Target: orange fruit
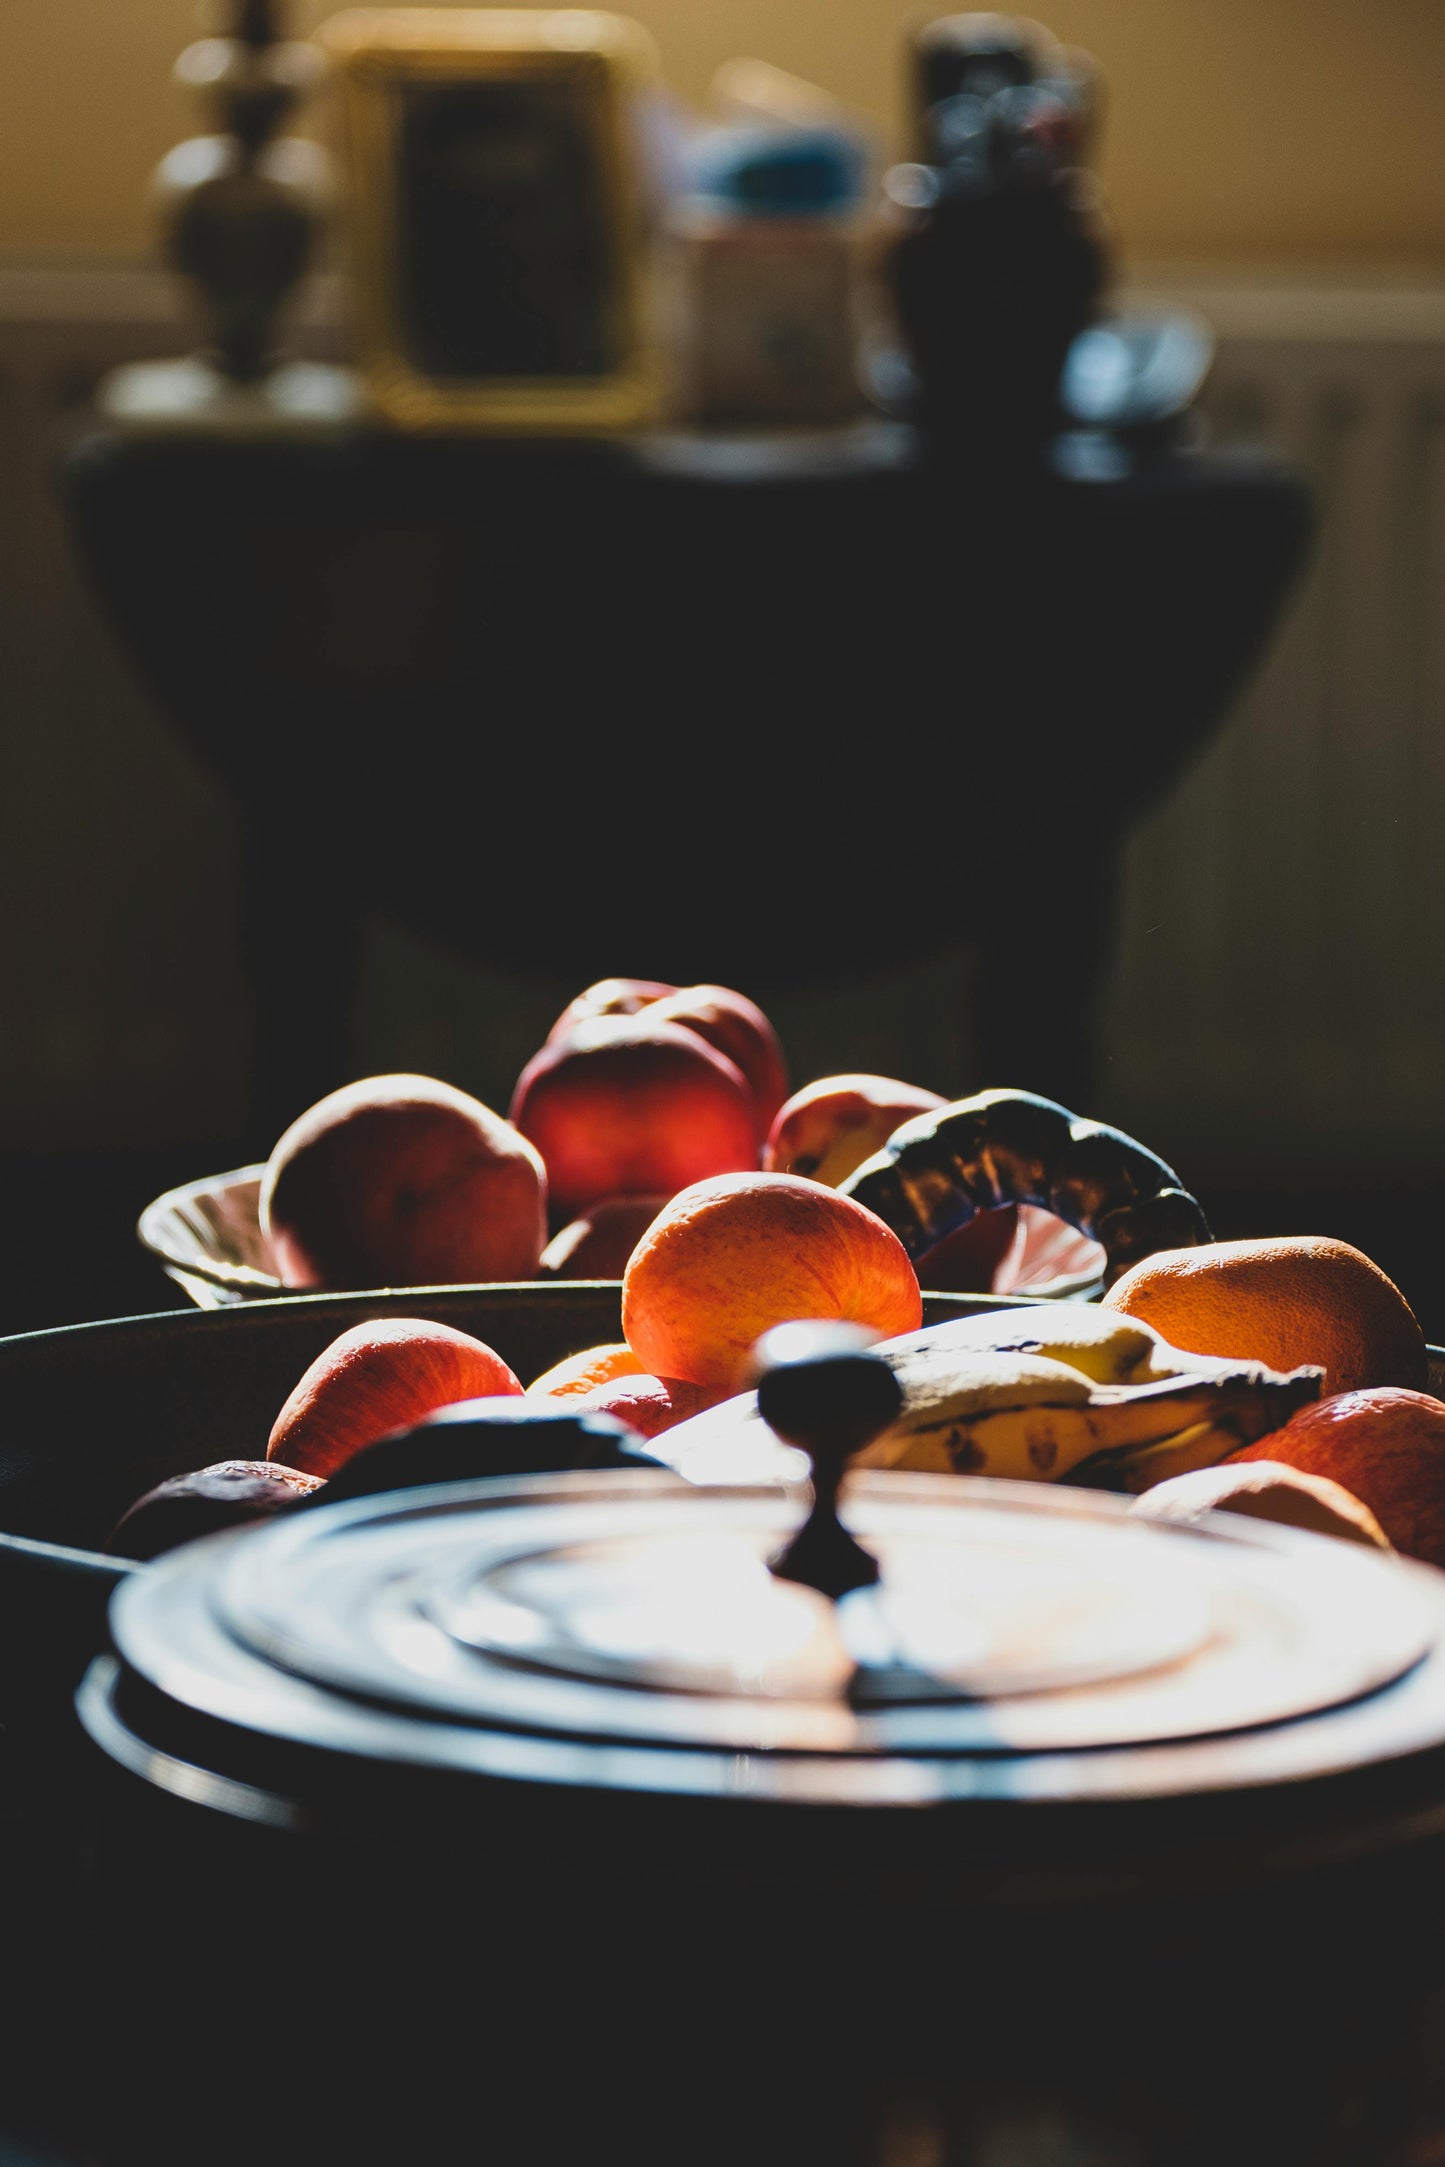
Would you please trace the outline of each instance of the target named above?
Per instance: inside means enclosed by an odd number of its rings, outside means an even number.
[[[585,1394],[622,1376],[640,1373],[642,1365],[625,1342],[590,1347],[560,1361],[536,1379],[527,1389],[529,1396],[571,1397]]]
[[[1103,1297],[1103,1304],[1153,1326],[1172,1345],[1185,1351],[1259,1361],[1281,1371],[1310,1363],[1325,1368],[1324,1392],[1332,1394],[1372,1386],[1424,1387],[1428,1376],[1424,1336],[1405,1298],[1386,1274],[1357,1248],[1327,1236],[1292,1236],[1240,1240],[1158,1252],[1130,1268]]]
[[[775,1324],[800,1319],[846,1320],[865,1324],[886,1337],[916,1329],[922,1318],[918,1279],[898,1237],[871,1211],[817,1182],[784,1174],[732,1173],[693,1183],[671,1199],[636,1246],[623,1280],[623,1332],[646,1372],[739,1392],[750,1380],[751,1351],[758,1338]]]
[[[1384,1549],[1390,1546],[1373,1512],[1338,1481],[1275,1459],[1253,1447],[1249,1449],[1250,1465],[1224,1463],[1172,1477],[1143,1492],[1130,1509],[1140,1516],[1194,1526],[1217,1511],[1226,1511]]]
[[[1386,1387],[1341,1393],[1303,1408],[1281,1429],[1230,1456],[1230,1464],[1272,1461],[1340,1484],[1372,1512],[1391,1544],[1405,1555],[1445,1567],[1445,1404],[1428,1394],[1406,1389]]]

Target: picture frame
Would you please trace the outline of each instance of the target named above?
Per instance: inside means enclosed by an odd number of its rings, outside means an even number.
[[[403,429],[549,435],[607,433],[643,424],[656,412],[659,380],[646,309],[645,216],[636,109],[659,78],[654,47],[641,26],[620,15],[591,10],[357,9],[331,19],[320,32],[339,92],[360,367],[375,410]]]

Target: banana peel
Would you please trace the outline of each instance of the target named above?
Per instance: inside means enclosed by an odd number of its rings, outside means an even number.
[[[1014,1479],[1059,1481],[1089,1476],[1119,1488],[1146,1487],[1156,1479],[1213,1463],[1278,1427],[1319,1392],[1318,1374],[1284,1376],[1243,1364],[1232,1374],[1204,1378],[1185,1376],[1133,1386],[1093,1386],[1068,1399],[1010,1404],[1000,1384],[991,1405],[977,1406],[971,1381],[958,1393],[930,1393],[920,1404],[905,1387],[905,1406],[897,1422],[856,1456],[853,1465],[959,1472]]]
[[[854,1465],[961,1472],[1023,1480],[1072,1480],[1128,1490],[1142,1489],[1169,1475],[1212,1464],[1276,1428],[1320,1394],[1323,1371],[1312,1367],[1281,1374],[1256,1363],[1192,1354],[1169,1345],[1149,1325],[1085,1304],[1059,1304],[954,1321],[878,1344],[904,1391],[899,1420],[855,1457]],[[1039,1388],[1047,1369],[1069,1380],[1059,1392]]]
[[[1257,1363],[1199,1355],[1172,1347],[1147,1325],[1085,1303],[1050,1303],[952,1321],[878,1343],[874,1351],[892,1366],[904,1396],[896,1421],[855,1456],[852,1465],[1073,1483],[1138,1492],[1169,1476],[1207,1466],[1276,1429],[1321,1393],[1324,1370],[1312,1366],[1281,1373]],[[798,1456],[777,1445],[757,1415],[755,1395],[726,1402],[655,1439],[650,1448],[694,1481],[755,1480],[768,1467],[767,1443],[774,1446],[773,1472],[784,1480],[799,1473]]]

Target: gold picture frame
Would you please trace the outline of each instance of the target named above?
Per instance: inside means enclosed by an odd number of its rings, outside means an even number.
[[[643,198],[633,111],[658,78],[655,48],[640,24],[600,10],[353,9],[325,23],[319,35],[332,65],[340,101],[360,365],[372,400],[381,414],[404,429],[541,435],[607,433],[641,425],[655,415],[660,381],[647,320]]]

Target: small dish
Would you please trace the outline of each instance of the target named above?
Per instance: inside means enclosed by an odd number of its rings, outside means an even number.
[[[1104,1247],[1050,1212],[1030,1204],[1017,1205],[1018,1223],[1013,1243],[995,1270],[992,1292],[999,1295],[1026,1296],[1035,1299],[1096,1299],[1102,1291],[1106,1259]]]
[[[247,1300],[275,1298],[291,1293],[277,1274],[270,1244],[259,1223],[259,1197],[265,1164],[255,1164],[177,1186],[152,1201],[142,1212],[136,1229],[141,1242],[197,1306],[208,1310]]]
[[[199,1179],[172,1189],[152,1201],[141,1214],[137,1231],[143,1245],[198,1307],[210,1310],[249,1300],[283,1297],[304,1291],[285,1287],[276,1272],[274,1258],[259,1219],[259,1193],[265,1166],[258,1164]],[[1101,1292],[1105,1259],[1102,1247],[1051,1214],[1022,1204],[1014,1243],[996,1270],[993,1293],[1037,1299],[1093,1299]]]

